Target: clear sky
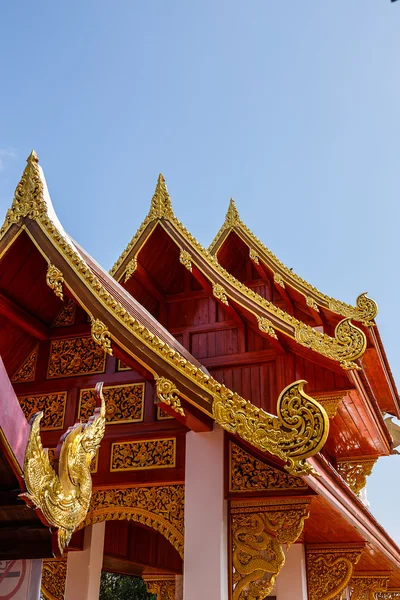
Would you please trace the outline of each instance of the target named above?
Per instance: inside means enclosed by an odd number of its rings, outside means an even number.
[[[398,147],[400,138],[400,5],[386,0],[229,0],[178,1],[172,0],[73,0],[61,2],[37,0],[33,2],[1,2],[0,13],[0,218],[6,211],[32,146],[38,152],[57,213],[66,230],[109,269],[146,215],[159,171],[165,176],[177,216],[204,245],[208,245],[222,223],[230,196],[234,197],[243,220],[289,267],[327,294],[351,303],[365,290],[380,304],[378,323],[395,378],[400,386],[398,237],[400,176]],[[397,505],[400,489],[400,457],[381,458],[369,480],[370,508],[399,544],[400,534]]]

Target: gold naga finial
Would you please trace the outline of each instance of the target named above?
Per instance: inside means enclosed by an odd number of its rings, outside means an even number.
[[[0,238],[13,223],[17,223],[20,219],[27,216],[32,219],[36,219],[40,216],[47,214],[47,205],[44,198],[44,187],[40,171],[38,155],[33,149],[27,159],[27,163],[20,181],[16,188],[11,208],[7,212],[5,221],[0,231]]]
[[[225,226],[231,228],[235,227],[239,222],[240,224],[240,218],[235,202],[233,198],[231,198],[229,204],[228,210],[226,214],[225,221]]]
[[[102,383],[97,383],[95,390],[95,398],[101,400],[101,407],[96,409],[94,414],[86,424],[78,423],[69,429],[61,438],[57,451],[60,447],[59,455],[58,474],[54,470],[50,463],[47,449],[43,449],[40,434],[40,422],[43,416],[43,412],[36,413],[31,422],[31,430],[25,454],[24,469],[24,476],[27,492],[21,495],[28,505],[34,506],[36,510],[40,511],[48,524],[57,529],[58,547],[61,554],[68,545],[73,532],[85,518],[89,508],[92,492],[92,482],[90,468],[92,460],[97,454],[105,429],[105,403],[102,391]]]
[[[164,177],[160,172],[158,179],[154,195],[153,196],[149,213],[148,217],[155,219],[166,218],[173,217],[173,212],[171,200],[169,195],[165,181]]]

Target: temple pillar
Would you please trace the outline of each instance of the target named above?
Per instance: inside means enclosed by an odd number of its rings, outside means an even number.
[[[85,528],[83,551],[69,551],[67,558],[67,570],[64,600],[98,600],[99,596],[101,574],[103,562],[103,555],[105,531],[106,522],[104,521]]]
[[[288,600],[291,598],[298,600],[308,600],[307,591],[307,583],[306,564],[305,549],[303,544],[295,544],[285,552],[285,563],[279,575],[276,580],[273,592],[276,596],[277,600]]]
[[[213,431],[201,433],[189,432],[186,437],[185,492],[185,536],[183,596],[184,600],[228,600],[227,513],[227,506],[224,496],[224,431],[216,425]]]

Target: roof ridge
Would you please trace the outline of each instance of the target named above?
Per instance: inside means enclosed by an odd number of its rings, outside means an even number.
[[[215,256],[220,246],[218,243],[227,231],[225,238],[231,230],[235,230],[235,232],[248,246],[248,242],[239,233],[244,232],[253,243],[256,251],[264,256],[271,264],[266,264],[273,272],[278,274],[281,278],[283,286],[286,284],[294,288],[305,296],[306,301],[310,302],[309,297],[319,305],[343,317],[349,317],[359,321],[366,326],[372,326],[377,315],[378,311],[377,303],[372,299],[368,297],[366,292],[359,295],[356,301],[356,306],[343,302],[323,293],[314,286],[298,275],[289,268],[259,239],[241,219],[237,210],[235,202],[233,203],[234,209],[231,208],[232,200],[231,201],[224,222],[211,243],[208,249],[211,254]],[[299,286],[303,288],[299,290]]]

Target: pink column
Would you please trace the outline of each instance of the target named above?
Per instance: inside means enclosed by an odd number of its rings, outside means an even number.
[[[105,529],[106,522],[101,522],[88,527],[85,530],[83,551],[72,551],[68,553],[67,560],[67,573],[64,600],[98,600],[99,596],[101,574],[103,562],[103,556]]]
[[[285,553],[286,559],[285,564],[277,578],[274,591],[271,595],[276,595],[277,600],[307,600],[307,587],[306,564],[304,544],[293,544]]]
[[[216,425],[212,432],[199,433],[189,432],[186,436],[185,495],[185,539],[183,595],[184,600],[228,600],[228,556],[227,533],[227,504],[224,498],[224,431]]]

